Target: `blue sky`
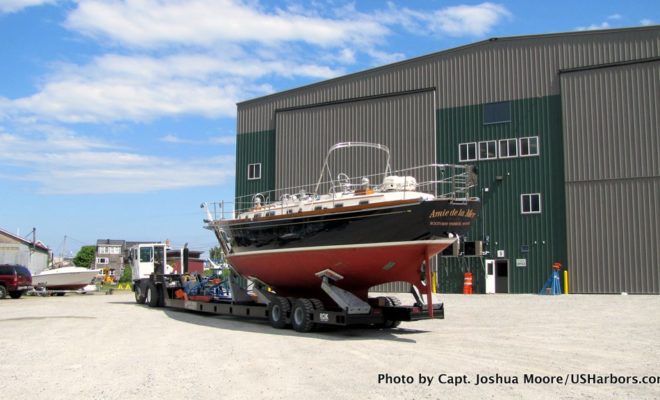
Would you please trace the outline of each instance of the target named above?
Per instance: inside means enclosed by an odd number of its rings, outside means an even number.
[[[62,251],[64,235],[68,235],[67,250],[75,252],[82,244],[94,244],[97,239],[170,240],[176,247],[188,242],[193,249],[206,250],[216,244],[211,232],[203,229],[200,202],[232,199],[234,190],[236,102],[492,37],[639,26],[660,23],[660,8],[657,1],[431,1],[329,1],[129,0],[0,0],[0,228],[25,236],[35,226],[38,237],[58,255]]]

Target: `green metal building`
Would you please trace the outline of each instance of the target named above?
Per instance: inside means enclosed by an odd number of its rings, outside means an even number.
[[[483,212],[464,241],[482,243],[478,256],[438,257],[435,261],[440,292],[457,292],[462,289],[464,272],[474,272],[475,292],[537,293],[551,273],[551,264],[559,261],[570,273],[572,293],[660,293],[660,129],[660,26],[541,35],[492,39],[282,92],[238,104],[236,197],[310,183],[318,177],[325,152],[335,142],[354,140],[382,143],[392,148],[395,169],[431,163],[473,164],[478,169],[479,183],[471,194],[482,198]],[[354,164],[374,164],[377,160],[357,159]]]

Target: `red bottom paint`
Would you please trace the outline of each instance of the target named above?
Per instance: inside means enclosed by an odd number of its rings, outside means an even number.
[[[366,299],[369,288],[384,283],[402,281],[412,283],[423,293],[430,293],[430,286],[423,285],[422,264],[427,256],[436,255],[451,244],[452,240],[436,240],[389,243],[378,243],[367,245],[307,248],[298,248],[287,251],[257,252],[230,255],[229,261],[240,274],[247,277],[255,277],[274,288],[278,294],[286,296],[311,296],[322,292],[321,279],[314,274],[329,269],[345,277],[334,284],[351,292],[361,298]]]

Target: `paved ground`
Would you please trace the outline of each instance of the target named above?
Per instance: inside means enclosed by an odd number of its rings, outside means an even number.
[[[524,384],[524,374],[565,377],[569,374],[596,374],[600,376],[660,376],[660,296],[562,296],[506,295],[442,296],[447,308],[446,319],[401,324],[401,328],[389,331],[355,329],[306,334],[274,330],[265,323],[138,306],[128,292],[111,295],[68,295],[64,297],[8,299],[0,301],[0,396],[8,399],[63,398],[107,399],[192,398],[201,399],[305,399],[314,398],[355,399],[534,398],[547,399],[660,398],[660,384]],[[391,382],[397,377],[412,377],[412,384],[377,381],[388,373]],[[501,382],[474,385],[478,375]],[[465,384],[438,383],[439,374],[446,381],[468,380]],[[434,377],[430,385],[419,383],[419,375]]]

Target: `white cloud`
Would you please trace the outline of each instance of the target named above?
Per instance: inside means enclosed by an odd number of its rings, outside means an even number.
[[[616,13],[611,15],[610,15],[606,18],[609,20],[618,20],[622,19],[622,15]]]
[[[610,28],[610,24],[605,21],[599,24],[592,24],[586,27],[578,27],[575,29],[579,31],[594,30],[606,29]]]
[[[214,136],[207,138],[204,140],[199,140],[184,138],[171,134],[168,134],[160,138],[160,141],[167,143],[178,144],[205,145],[216,145],[235,144],[236,140],[235,136]]]
[[[409,32],[421,35],[433,34],[441,36],[446,35],[458,37],[463,36],[483,36],[504,20],[513,17],[508,9],[502,5],[488,2],[474,5],[457,5],[431,11],[422,11],[406,8],[398,8],[390,3],[389,8],[385,11],[377,13],[377,17],[385,23],[391,25],[399,25]]]
[[[37,6],[47,4],[53,4],[58,0],[2,0],[0,3],[0,13],[11,13],[16,12],[28,7]]]
[[[495,25],[499,23],[502,19],[511,17],[510,13],[504,6],[487,2],[476,5],[462,5],[449,7],[439,10],[432,14],[428,20],[428,28],[434,32],[443,33],[453,36],[462,36],[466,35],[481,36],[492,30]]]
[[[232,135],[232,136],[227,135],[223,135],[221,136],[217,136],[209,138],[210,143],[215,144],[235,144],[236,142],[236,136]]]
[[[47,78],[39,91],[33,95],[13,100],[0,98],[0,115],[31,115],[40,118],[68,123],[106,123],[116,121],[146,121],[165,116],[182,115],[199,115],[211,118],[235,116],[235,103],[247,98],[271,93],[272,88],[255,83],[255,79],[270,75],[289,77],[305,77],[328,78],[336,76],[342,72],[322,65],[300,62],[251,60],[244,58],[227,59],[209,54],[186,54],[169,55],[161,58],[145,56],[104,55],[83,66],[62,64]]]
[[[16,179],[35,183],[38,187],[39,192],[53,194],[130,193],[215,185],[226,181],[233,177],[235,160],[233,156],[223,156],[200,159],[185,160],[168,157],[148,156],[132,152],[112,150],[113,145],[89,138],[76,136],[70,133],[64,138],[58,135],[33,133],[29,135],[8,134],[5,130],[0,130],[0,165],[20,168],[26,172],[12,176],[4,175],[3,179]]]
[[[27,118],[39,121],[58,121],[64,123],[111,123],[119,121],[150,121],[161,117],[191,115],[209,118],[234,117],[237,102],[273,92],[271,84],[262,82],[265,77],[327,79],[344,74],[346,65],[355,64],[359,54],[367,56],[366,65],[381,65],[405,59],[405,53],[384,51],[379,45],[395,26],[421,34],[452,35],[483,35],[511,14],[503,5],[486,2],[475,5],[460,5],[424,12],[389,5],[387,9],[369,14],[358,12],[353,4],[342,6],[329,17],[317,6],[267,10],[256,1],[246,2],[222,0],[80,0],[67,17],[66,26],[75,31],[121,46],[129,46],[128,54],[108,54],[96,57],[84,65],[59,64],[44,78],[34,94],[16,99],[0,98],[0,118]]]
[[[367,50],[367,54],[371,57],[373,61],[373,65],[380,65],[393,63],[405,59],[405,55],[399,52],[391,53],[386,52],[372,49]]]
[[[254,2],[246,3],[228,0],[198,0],[176,1],[142,0],[84,0],[67,16],[66,27],[96,37],[110,38],[125,45],[139,47],[147,47],[177,44],[209,47],[217,43],[236,42],[273,43],[298,41],[320,46],[336,45],[341,43],[370,42],[386,34],[388,29],[374,21],[357,18],[337,19],[319,17],[295,9],[267,11]]]
[[[645,19],[640,20],[640,24],[643,26],[648,26],[653,25],[653,21],[650,19],[645,18]]]

